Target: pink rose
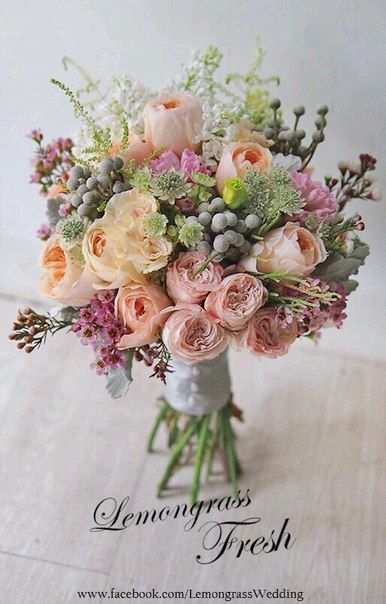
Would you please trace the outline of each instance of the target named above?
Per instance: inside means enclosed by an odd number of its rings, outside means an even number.
[[[243,334],[243,341],[247,349],[255,356],[264,356],[274,358],[281,356],[287,353],[290,346],[298,336],[298,329],[296,321],[294,321],[284,328],[278,325],[276,308],[270,307],[264,307],[259,309],[247,326]]]
[[[177,359],[187,364],[191,364],[212,359],[220,355],[228,345],[226,333],[219,323],[200,306],[195,304],[187,305],[182,305],[175,306],[175,310],[167,320],[163,328],[162,337],[165,344],[172,355]]]
[[[303,227],[300,227],[298,223],[288,222],[282,227],[274,229],[264,236],[263,241],[253,245],[250,252],[241,262],[245,269],[250,272],[256,272],[269,273],[279,270],[297,274],[303,276],[309,275],[315,269],[316,265],[325,260],[327,255],[323,242],[320,238]]]
[[[143,116],[145,128],[145,141],[155,149],[164,148],[170,149],[180,156],[185,148],[196,150],[198,145],[195,139],[201,132],[203,123],[201,102],[193,95],[181,92],[173,92],[157,98],[150,100],[146,105],[143,112]]]
[[[145,142],[137,135],[130,135],[129,137],[128,146],[124,150],[120,151],[121,143],[116,143],[110,150],[110,155],[112,156],[119,155],[123,161],[125,166],[127,166],[131,160],[135,160],[136,164],[140,165],[144,162],[146,158],[152,154],[153,149],[150,145]]]
[[[194,275],[198,268],[207,261],[207,256],[198,252],[193,251],[180,254],[177,260],[170,264],[167,271],[166,280],[167,290],[169,295],[175,302],[198,303],[205,299],[208,293],[213,290],[220,284],[223,274],[223,269],[219,263],[215,262],[209,262],[205,269],[195,276]]]
[[[160,315],[161,310],[171,305],[171,302],[162,288],[156,285],[149,284],[144,285],[132,282],[127,285],[119,289],[115,301],[115,307],[116,315],[130,332],[122,336],[118,345],[119,349],[133,348],[150,344],[156,340],[160,328],[168,317],[165,315]]]
[[[217,319],[223,327],[232,331],[237,331],[242,329],[260,307],[266,302],[268,294],[267,291],[260,280],[253,276],[245,273],[239,273],[228,276],[224,279],[215,291],[211,292],[206,299],[204,306],[206,311]]]
[[[257,142],[252,142],[242,143],[234,142],[225,147],[222,153],[219,165],[215,175],[217,182],[217,188],[220,194],[222,193],[226,179],[238,177],[243,178],[249,171],[260,172],[265,172],[269,169],[272,159],[271,153],[267,147]]]

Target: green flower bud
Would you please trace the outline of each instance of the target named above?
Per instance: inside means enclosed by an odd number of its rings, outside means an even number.
[[[222,194],[224,203],[231,209],[237,209],[243,207],[246,203],[248,199],[248,193],[245,185],[242,179],[238,178],[229,178],[225,180],[225,185]]]

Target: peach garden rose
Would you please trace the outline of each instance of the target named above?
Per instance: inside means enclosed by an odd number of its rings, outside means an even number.
[[[223,151],[221,157],[216,173],[217,189],[221,195],[227,178],[243,178],[249,171],[260,172],[265,172],[269,169],[272,159],[272,155],[268,148],[268,142],[264,145],[258,142],[244,142],[246,143],[233,142],[226,146]]]
[[[173,357],[186,364],[190,364],[212,359],[220,355],[225,349],[228,343],[226,332],[216,319],[210,315],[200,306],[196,304],[179,304],[175,308],[163,327],[162,336],[164,342]]]
[[[143,284],[132,282],[119,289],[115,301],[115,310],[118,317],[129,332],[122,336],[118,345],[118,349],[124,349],[147,345],[153,343],[157,338],[160,327],[166,320],[166,315],[160,315],[160,311],[169,306],[171,302],[162,288],[156,285],[150,284]]]
[[[323,242],[317,235],[302,227],[298,223],[288,222],[282,227],[276,228],[265,235],[263,241],[253,245],[250,252],[240,263],[248,272],[257,272],[268,273],[280,270],[297,274],[303,276],[307,276],[315,269],[316,265],[322,262],[326,259],[327,255]]]
[[[238,273],[229,276],[224,279],[215,291],[211,292],[206,299],[204,305],[205,310],[214,317],[218,319],[220,323],[223,327],[232,331],[237,331],[242,329],[255,313],[266,301],[268,294],[266,289],[260,280],[253,276],[245,273]]]
[[[70,254],[65,248],[58,234],[54,234],[46,242],[41,258],[41,266],[43,270],[43,275],[40,281],[40,286],[43,293],[56,300],[74,306],[80,306],[84,304],[88,304],[90,300],[95,293],[92,283],[92,276],[87,269],[84,269],[74,262]]]
[[[112,156],[119,155],[123,161],[125,167],[127,166],[131,160],[135,160],[135,161],[138,166],[143,164],[147,157],[151,155],[153,150],[151,146],[140,138],[140,136],[134,134],[129,136],[128,142],[128,146],[123,150],[120,149],[121,143],[119,142],[113,145],[113,146],[110,150],[110,155]]]
[[[193,150],[196,150],[198,146],[196,138],[201,131],[203,123],[202,112],[202,106],[200,100],[194,96],[190,94],[182,92],[173,92],[150,100],[146,105],[143,112],[143,116],[145,128],[145,137],[146,143],[156,150],[163,148],[170,149],[180,157],[185,148]]]

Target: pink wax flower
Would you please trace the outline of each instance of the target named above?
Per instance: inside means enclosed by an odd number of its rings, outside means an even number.
[[[98,375],[104,374],[108,371],[113,371],[124,365],[125,361],[124,353],[118,349],[118,344],[125,330],[123,324],[119,318],[115,317],[114,306],[114,293],[109,290],[100,290],[92,299],[89,305],[80,309],[77,320],[72,326],[72,330],[84,345],[91,345],[94,351],[96,358],[91,367],[95,369]]]
[[[63,203],[59,206],[58,213],[61,217],[64,217],[71,213],[72,209],[72,207],[71,202],[67,202]]]
[[[331,218],[334,213],[338,211],[338,203],[335,197],[331,192],[329,188],[321,183],[313,180],[308,174],[294,171],[291,175],[294,186],[306,203],[301,212],[290,219],[294,222],[304,220],[311,212],[315,214],[317,218],[327,220]]]
[[[45,241],[52,235],[52,231],[48,224],[42,224],[36,232],[36,236],[43,241]]]
[[[193,201],[188,198],[180,198],[182,199],[177,199],[175,203],[175,206],[179,208],[183,214],[187,215],[191,215],[195,213],[195,209],[196,207]]]

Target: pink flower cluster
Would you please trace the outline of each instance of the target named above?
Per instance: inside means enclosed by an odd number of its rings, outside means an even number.
[[[43,241],[46,241],[52,234],[52,230],[49,226],[49,225],[44,223],[38,228],[36,232],[36,236]]]
[[[295,340],[298,334],[296,321],[291,325],[279,326],[274,308],[264,307],[268,297],[268,293],[262,282],[255,276],[242,272],[225,275],[224,270],[219,263],[209,260],[198,252],[183,253],[168,267],[166,283],[169,296],[175,301],[176,305],[163,311],[170,315],[163,327],[162,336],[164,342],[172,355],[181,361],[190,364],[214,358],[224,351],[228,344],[233,344],[238,348],[244,346],[254,354],[275,357],[287,352],[290,344]]]
[[[300,192],[301,196],[306,203],[301,213],[291,218],[292,222],[303,221],[310,213],[314,213],[317,218],[327,220],[332,218],[333,214],[338,211],[338,203],[335,197],[331,192],[329,188],[321,183],[313,180],[309,175],[303,172],[298,172],[294,171],[292,174],[292,181],[296,190]]]
[[[347,316],[344,311],[346,307],[346,297],[344,289],[342,285],[338,285],[330,286],[318,279],[307,278],[298,288],[288,286],[283,289],[282,295],[290,297],[293,301],[291,306],[282,306],[277,308],[277,316],[280,327],[284,327],[295,322],[297,322],[300,333],[310,333],[315,334],[321,330],[326,324],[331,323],[337,328],[341,328],[345,319]]]
[[[114,370],[124,365],[124,352],[116,348],[125,331],[123,324],[115,315],[114,306],[115,293],[110,290],[102,290],[92,298],[89,306],[81,308],[77,320],[72,324],[72,329],[80,340],[83,345],[91,345],[96,355],[96,360],[92,363],[92,367],[95,368],[98,375],[104,374],[110,370]]]
[[[46,194],[48,190],[58,179],[67,180],[69,172],[73,164],[70,158],[73,143],[70,138],[61,138],[55,139],[46,145],[42,145],[43,135],[40,130],[32,130],[28,135],[37,145],[31,164],[33,168],[33,172],[30,178],[31,183],[41,184],[41,193]]]
[[[182,152],[180,159],[171,149],[164,152],[157,158],[151,161],[151,169],[153,173],[164,173],[172,170],[181,171],[184,175],[185,181],[189,181],[193,172],[200,172],[206,174],[210,174],[210,172],[201,162],[201,158],[193,151],[187,148],[185,148]]]

